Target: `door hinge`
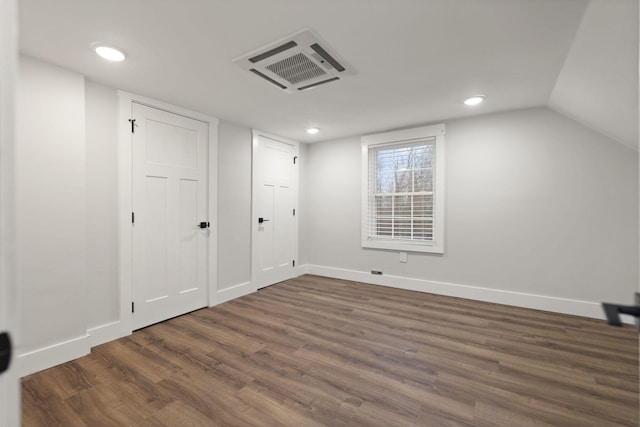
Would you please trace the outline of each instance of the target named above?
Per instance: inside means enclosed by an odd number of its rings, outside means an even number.
[[[292,266],[295,267],[295,260],[292,261]]]
[[[297,215],[296,214],[296,210],[294,208],[293,210],[293,216]]]
[[[294,156],[293,160],[293,164],[296,164],[296,159],[297,161],[298,156]]]
[[[131,305],[131,312],[134,313],[135,311],[134,302],[132,302]]]
[[[131,119],[127,120],[131,123],[131,133],[135,133],[135,123],[136,119]]]
[[[133,211],[131,214],[131,221],[133,225],[135,222],[135,215]]]

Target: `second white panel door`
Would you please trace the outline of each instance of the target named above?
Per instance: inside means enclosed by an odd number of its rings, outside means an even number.
[[[150,107],[133,103],[134,128],[133,141],[133,283],[132,295],[134,301],[133,330],[207,306],[207,241],[209,237],[207,188],[208,168],[208,124],[203,122]]]
[[[254,136],[253,168],[254,180],[253,193],[253,274],[257,289],[294,277],[295,244],[297,240],[297,225],[294,212],[297,187],[297,178],[295,160],[298,148],[296,143],[258,134]]]

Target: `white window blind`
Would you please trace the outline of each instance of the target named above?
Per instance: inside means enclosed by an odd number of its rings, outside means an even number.
[[[362,247],[443,253],[444,191],[444,150],[443,145],[444,125],[436,125],[363,137],[363,214]]]
[[[370,238],[416,241],[433,240],[434,180],[435,137],[410,143],[387,146],[369,146],[369,158],[368,233]]]

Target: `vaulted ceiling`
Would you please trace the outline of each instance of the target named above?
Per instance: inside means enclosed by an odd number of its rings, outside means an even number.
[[[74,70],[96,82],[179,105],[229,121],[306,142],[310,142],[486,113],[545,105],[637,150],[638,142],[638,4],[633,0],[165,0],[20,0],[20,52]],[[304,28],[310,28],[357,72],[353,75],[311,90],[288,94],[238,66],[231,60]],[[96,41],[118,46],[127,53],[127,61],[111,64],[96,56],[89,46]],[[485,94],[487,101],[473,109],[461,101],[474,94]],[[303,130],[314,125],[322,131],[313,137]]]

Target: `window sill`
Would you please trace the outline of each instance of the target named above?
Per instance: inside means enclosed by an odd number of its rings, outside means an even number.
[[[442,244],[437,244],[437,242],[433,242],[429,244],[415,243],[410,243],[394,241],[371,240],[361,241],[361,246],[364,248],[381,249],[405,252],[435,253],[440,254],[444,254],[444,249]]]

